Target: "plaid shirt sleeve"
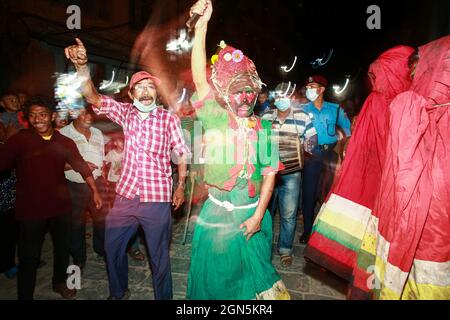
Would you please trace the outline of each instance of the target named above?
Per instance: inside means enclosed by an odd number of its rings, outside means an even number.
[[[128,108],[128,103],[122,103],[118,102],[110,97],[105,95],[101,95],[101,108],[93,108],[94,112],[98,115],[105,115],[112,121],[123,127],[125,118],[126,112]]]
[[[183,155],[187,157],[191,154],[190,150],[186,144],[182,131],[181,127],[181,123],[178,116],[174,114],[172,114],[169,122],[170,142],[171,149],[175,152],[180,156]]]

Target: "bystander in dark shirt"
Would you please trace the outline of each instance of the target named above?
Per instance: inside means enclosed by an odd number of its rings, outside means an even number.
[[[55,130],[50,140],[45,140],[31,128],[21,131],[7,140],[5,144],[0,145],[0,171],[8,169],[15,168],[17,177],[16,192],[16,220],[27,221],[51,218],[64,214],[69,214],[71,209],[70,197],[64,173],[65,162],[69,163],[75,171],[79,172],[85,180],[93,174],[81,156],[74,142]]]

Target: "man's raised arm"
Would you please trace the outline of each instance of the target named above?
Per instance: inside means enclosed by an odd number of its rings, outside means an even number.
[[[101,108],[101,96],[97,91],[91,79],[89,69],[87,63],[88,61],[86,48],[80,39],[76,38],[77,44],[65,48],[65,54],[67,58],[73,63],[79,77],[83,77],[84,79],[82,87],[82,93],[88,103],[92,105],[97,108]]]
[[[210,0],[199,0],[191,9],[190,14],[196,13],[201,15],[195,26],[195,33],[191,59],[191,65],[194,83],[200,100],[204,98],[209,93],[209,86],[206,73],[206,41],[207,25],[212,13],[212,4]]]

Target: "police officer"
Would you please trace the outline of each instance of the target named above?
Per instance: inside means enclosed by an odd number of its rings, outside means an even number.
[[[306,97],[310,102],[304,107],[304,111],[309,115],[316,130],[318,135],[318,144],[312,149],[312,157],[305,162],[303,173],[303,205],[304,231],[300,239],[300,243],[306,244],[311,233],[314,219],[314,211],[315,205],[320,188],[320,180],[324,185],[324,194],[328,193],[332,183],[333,177],[332,173],[337,161],[337,154],[333,151],[338,141],[338,136],[337,127],[341,128],[345,134],[347,139],[351,134],[350,128],[351,124],[343,109],[337,104],[325,101],[323,96],[326,89],[327,83],[326,78],[320,75],[315,75],[307,78],[306,85]],[[323,175],[326,170],[331,174]]]

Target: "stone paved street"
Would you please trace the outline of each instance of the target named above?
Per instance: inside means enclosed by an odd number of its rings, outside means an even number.
[[[286,268],[280,265],[279,256],[274,249],[273,262],[290,292],[293,300],[328,299],[345,299],[346,286],[344,282],[335,276],[320,269],[315,266],[305,262],[303,255],[304,246],[298,243],[299,232],[297,231],[295,238],[294,261],[290,267]],[[174,222],[171,249],[174,299],[181,300],[185,298],[191,248],[190,244],[194,223],[190,223],[186,244],[182,244],[185,222],[185,217]],[[88,261],[82,277],[81,288],[78,292],[76,299],[85,300],[103,300],[109,295],[106,268],[104,262],[96,257],[92,250],[92,246],[88,246]],[[147,260],[143,262],[135,261],[129,257],[129,285],[131,292],[131,299],[140,300],[150,300],[154,299],[152,287],[151,274]],[[42,258],[48,263],[38,270],[35,299],[39,300],[43,299],[48,300],[60,299],[62,298],[51,290],[52,256],[50,235],[47,233],[42,254]],[[0,275],[0,300],[9,299],[16,299],[16,280],[7,279],[4,275]],[[274,242],[276,242],[279,228],[278,214],[274,220]],[[193,212],[193,221],[195,220],[195,212]],[[301,221],[299,221],[299,229],[301,229]],[[141,245],[141,251],[145,246]]]

